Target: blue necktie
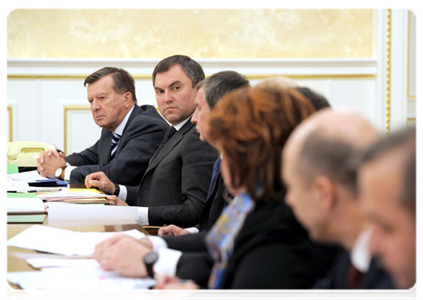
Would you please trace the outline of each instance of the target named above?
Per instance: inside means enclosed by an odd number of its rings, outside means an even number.
[[[117,146],[121,137],[120,135],[114,132],[112,133],[111,148],[111,159],[113,159],[117,149]]]
[[[209,187],[206,200],[207,199],[209,198],[214,181],[219,170],[220,166],[221,157],[218,157],[213,166],[213,171],[210,184]]]

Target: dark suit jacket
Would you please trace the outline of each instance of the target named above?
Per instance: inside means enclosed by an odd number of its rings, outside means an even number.
[[[159,153],[155,153],[151,159],[147,169],[138,187],[127,187],[128,194],[126,202],[130,205],[149,207],[148,217],[150,225],[174,224],[181,227],[188,227],[198,224],[204,206],[211,177],[213,164],[217,157],[217,150],[207,143],[201,141],[194,125],[188,120],[180,130],[176,132]]]
[[[315,289],[348,289],[347,278],[348,271],[351,264],[350,256],[349,252],[343,249],[339,254],[336,260],[327,275],[323,278],[318,280],[313,287]],[[369,269],[362,277],[359,285],[359,289],[390,289],[394,288],[391,278],[382,268],[378,260],[372,259]]]
[[[137,185],[140,181],[148,165],[149,160],[160,144],[163,137],[169,126],[152,105],[145,105],[141,106],[135,105],[126,125],[113,160],[110,160],[111,144],[112,133],[103,128],[100,139],[91,147],[79,153],[74,153],[66,157],[67,162],[74,166],[79,166],[71,172],[70,183],[83,183],[86,175],[94,172],[103,171],[109,178],[113,182],[126,185]]]
[[[248,216],[234,244],[233,253],[230,257],[224,277],[222,288],[241,289],[299,289],[310,288],[315,281],[326,273],[333,260],[336,248],[319,245],[312,242],[308,237],[307,233],[296,220],[291,209],[282,201],[281,203],[259,204]],[[176,238],[165,238],[170,248],[178,246],[180,250],[184,251],[177,265],[177,276],[186,279],[192,279],[203,287],[207,286],[208,279],[213,263],[212,257],[205,251],[206,247],[204,241],[205,232],[201,232],[189,238],[189,235],[179,237],[179,242],[175,243]]]
[[[210,194],[206,201],[206,203],[201,216],[199,226],[199,231],[208,231],[214,224],[219,217],[223,209],[227,204],[223,196],[225,188],[222,176],[219,170],[216,176],[212,185]]]

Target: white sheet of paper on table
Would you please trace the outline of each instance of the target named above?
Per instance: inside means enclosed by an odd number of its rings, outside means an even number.
[[[58,268],[46,268],[39,271],[17,272],[7,272],[7,280],[11,283],[17,285],[26,290],[72,291],[111,291],[118,290],[125,291],[133,289],[147,289],[155,284],[155,280],[150,278],[145,279],[124,277],[116,272],[102,270],[100,267],[95,268],[91,267],[84,268],[76,267],[60,267]]]
[[[44,213],[45,211],[45,207],[43,201],[39,199],[35,198],[23,198],[18,197],[14,198],[10,198],[8,197],[6,201],[7,203],[7,212],[10,213],[30,212],[35,213]]]
[[[34,268],[39,269],[43,268],[58,267],[69,267],[90,268],[95,268],[99,267],[99,263],[94,259],[89,259],[63,258],[27,258],[27,263]]]
[[[107,220],[138,221],[138,212],[137,207],[129,206],[102,205],[98,204],[76,204],[66,203],[50,202],[47,204],[48,208],[48,215],[49,221],[60,220]]]
[[[62,229],[39,225],[34,225],[16,235],[7,241],[7,246],[13,246],[40,251],[64,255],[71,256],[79,256],[90,257],[93,255],[96,244],[116,234],[126,234],[138,239],[144,237],[145,235],[139,231],[134,229],[129,231],[115,232],[80,232]]]

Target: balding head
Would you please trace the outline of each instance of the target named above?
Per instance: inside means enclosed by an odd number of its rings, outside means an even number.
[[[298,126],[290,136],[283,150],[283,156],[282,171],[287,190],[286,203],[292,207],[297,218],[307,229],[313,239],[322,242],[339,243],[348,249],[352,247],[359,231],[363,228],[356,198],[356,170],[359,161],[356,155],[369,145],[377,136],[376,130],[366,119],[356,113],[325,109],[314,114]]]
[[[333,181],[347,189],[355,195],[356,191],[356,174],[358,154],[369,146],[378,137],[378,133],[371,123],[361,115],[351,111],[346,111],[325,109],[316,113],[298,127],[293,133],[287,143],[284,153],[284,160],[294,162],[295,168],[306,182],[310,182],[314,178],[319,175],[323,175],[328,177]]]

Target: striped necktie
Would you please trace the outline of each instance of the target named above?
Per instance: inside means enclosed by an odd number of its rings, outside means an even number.
[[[171,125],[165,134],[165,135],[157,151],[157,154],[160,151],[169,140],[176,132],[177,130],[172,126]]]
[[[120,135],[114,132],[112,133],[111,148],[111,159],[113,159],[117,149],[117,146],[121,137]]]

